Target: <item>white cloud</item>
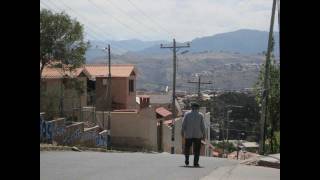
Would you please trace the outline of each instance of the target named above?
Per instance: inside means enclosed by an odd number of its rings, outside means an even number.
[[[211,35],[218,33],[232,31],[242,28],[264,30],[268,31],[269,28],[272,2],[271,0],[156,0],[158,1],[150,0],[40,0],[45,3],[50,7],[55,9],[62,8],[73,17],[77,17],[79,21],[86,25],[86,31],[93,36],[98,36],[105,39],[129,39],[133,38],[145,40],[158,40],[160,39],[169,40],[174,37],[179,41],[187,41],[199,37]],[[130,2],[144,11],[142,13],[138,11]],[[275,21],[275,30],[278,30],[277,21]],[[98,5],[97,9],[94,4]],[[68,5],[72,10],[67,7]],[[146,18],[143,14],[147,15]],[[167,33],[168,30],[171,34]]]

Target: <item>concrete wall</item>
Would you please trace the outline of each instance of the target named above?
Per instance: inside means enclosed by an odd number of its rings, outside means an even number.
[[[176,118],[180,120],[175,121],[175,138],[174,145],[175,153],[178,154],[183,154],[183,140],[181,136],[182,120],[181,118]],[[171,127],[164,125],[163,126],[163,131],[162,146],[164,151],[170,153],[171,151],[171,146],[172,142],[171,141],[171,136],[172,132]]]
[[[156,151],[157,149],[157,121],[155,115],[154,108],[144,108],[137,112],[111,112],[111,141],[112,145],[120,147],[135,148],[143,148]]]
[[[136,107],[135,104],[136,106],[135,92],[129,94],[129,78],[121,78],[114,77],[111,81],[111,94],[113,103],[119,104],[114,108],[119,109],[132,109]],[[97,77],[96,80],[96,106],[97,110],[102,111],[103,111],[107,110],[107,85],[103,85],[103,81],[108,79],[105,77]],[[130,79],[135,79],[134,77],[130,77]]]
[[[107,130],[101,131],[101,127],[97,126],[90,128],[84,128],[84,123],[73,123],[67,126],[64,118],[60,118],[55,120],[49,121],[44,120],[44,118],[40,116],[40,142],[51,143],[55,143],[59,145],[70,145],[68,146],[78,145],[90,147],[106,147],[107,139]]]

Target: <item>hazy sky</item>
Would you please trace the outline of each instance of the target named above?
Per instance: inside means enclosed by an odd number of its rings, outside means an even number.
[[[232,31],[245,28],[246,29],[269,30],[271,14],[272,0],[41,0],[41,7],[52,9],[55,13],[63,10],[72,17],[84,24],[87,39],[97,39],[104,40],[108,39],[119,40],[127,39],[156,40],[171,40],[174,36],[178,42],[189,41],[197,37],[210,36],[219,33]],[[278,31],[278,22],[275,20],[275,31]]]

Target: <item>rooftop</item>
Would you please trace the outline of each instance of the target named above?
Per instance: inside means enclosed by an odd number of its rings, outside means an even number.
[[[162,117],[166,117],[170,115],[172,115],[172,113],[163,107],[160,107],[155,110],[157,114],[161,115]]]
[[[80,68],[77,68],[73,71],[64,71],[60,68],[46,67],[43,70],[42,74],[42,78],[49,79],[59,79],[65,77],[63,76],[75,77],[79,76],[82,71],[89,79],[93,80],[97,77],[106,77],[109,73],[108,66],[105,64],[87,64]],[[115,65],[111,65],[110,70],[111,68],[111,76],[114,77],[128,77],[132,75],[136,75],[136,70],[134,65],[130,64],[113,64]]]
[[[65,77],[75,77],[79,76],[82,71],[83,68],[77,68],[71,71],[67,70],[64,71],[60,68],[45,67],[42,72],[42,78],[49,79],[59,79]]]
[[[107,76],[109,73],[109,69],[107,65],[105,64],[88,64],[84,66],[84,71],[89,77],[89,79],[94,79],[97,77],[107,77]],[[110,70],[111,68],[111,76],[114,77],[128,77],[133,74],[134,76],[136,73],[136,71],[134,65],[128,64],[113,64],[115,65],[111,65]]]

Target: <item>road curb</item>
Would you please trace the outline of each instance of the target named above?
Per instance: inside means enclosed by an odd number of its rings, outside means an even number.
[[[93,148],[77,146],[69,147],[71,146],[61,146],[49,144],[40,144],[40,151],[75,151],[75,149],[81,150],[78,152],[82,151],[86,151],[103,152],[120,152],[118,151],[112,150],[108,150],[104,148]]]

